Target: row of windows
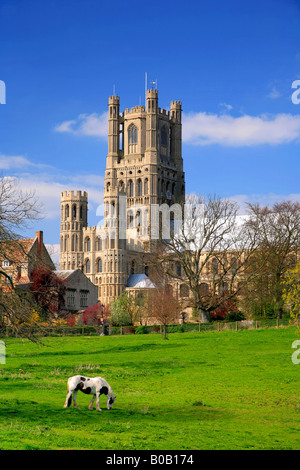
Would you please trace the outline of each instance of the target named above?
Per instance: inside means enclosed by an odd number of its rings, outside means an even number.
[[[71,251],[82,251],[82,242],[78,235],[72,235],[71,240]],[[100,251],[103,249],[108,249],[108,239],[102,240],[102,238],[97,236],[96,240],[95,249],[96,251]],[[68,251],[69,235],[68,235],[64,237],[62,235],[61,239],[61,251]],[[88,236],[84,241],[84,251],[91,251],[91,240]],[[111,247],[113,250],[114,241],[113,237],[110,238],[112,238],[111,242]]]
[[[103,263],[101,258],[98,258],[96,262],[95,268],[97,273],[102,273],[103,271]],[[136,267],[136,263],[133,259],[132,261],[128,263],[128,266],[130,274],[135,274],[137,266]],[[91,262],[88,258],[85,262],[85,273],[90,274],[91,274]],[[104,265],[104,272],[106,272],[106,267],[108,272],[113,272],[113,262],[112,261],[108,262],[107,267],[105,262]],[[148,274],[148,266],[145,266],[144,270],[146,275]]]
[[[71,216],[72,220],[76,220],[77,219],[78,209],[76,204],[73,204],[71,208],[71,210],[69,204],[65,204],[67,205],[64,208],[64,213],[65,219],[69,218],[70,216],[70,209],[71,211]],[[81,221],[83,218],[83,207],[82,204],[79,208],[79,217]],[[63,206],[62,208],[62,217],[63,215]]]
[[[67,302],[66,302],[68,307],[75,307],[75,295],[76,291],[74,290],[68,290],[67,293]],[[80,291],[80,307],[87,307],[88,305],[88,291]]]
[[[127,186],[127,197],[140,197],[144,195],[149,195],[149,182],[148,178],[145,178],[144,182],[139,178],[136,183],[136,189],[134,192],[134,184],[133,180],[129,180]],[[158,193],[173,195],[175,194],[176,183],[168,181],[162,180],[161,181],[159,177],[158,182]],[[121,180],[119,183],[119,188],[124,191],[126,190],[125,183]],[[109,191],[111,183],[109,181],[106,186],[106,190]],[[182,191],[184,191],[184,187],[183,185]]]
[[[133,124],[131,124],[128,129],[128,142],[129,146],[133,144],[137,144],[138,142],[138,131],[137,127]],[[161,141],[161,145],[166,146],[167,148],[168,142],[168,133],[169,135],[169,142],[171,139],[171,127],[169,130],[169,134],[166,127],[164,126],[161,131],[160,135]]]
[[[143,183],[142,179],[138,179],[136,185],[136,196],[141,196],[150,194],[149,193],[149,181],[146,177]],[[129,180],[127,186],[127,193],[128,197],[134,197],[134,182],[131,180]],[[125,191],[125,185],[124,181],[121,180],[119,183],[119,189]],[[106,186],[106,190],[109,191],[110,187],[110,182],[108,182]]]

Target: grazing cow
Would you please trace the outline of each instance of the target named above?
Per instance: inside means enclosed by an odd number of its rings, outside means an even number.
[[[72,394],[74,407],[78,408],[76,401],[77,392],[79,390],[86,394],[92,394],[93,396],[88,409],[92,410],[95,399],[97,396],[96,404],[96,408],[98,411],[102,411],[100,407],[100,395],[104,394],[107,398],[107,407],[110,411],[116,398],[110,386],[105,379],[101,377],[91,378],[79,375],[68,378],[67,387],[67,393],[66,400],[64,406],[65,408],[70,406],[72,401]]]

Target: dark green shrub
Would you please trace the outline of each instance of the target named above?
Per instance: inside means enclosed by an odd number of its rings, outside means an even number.
[[[181,324],[177,326],[177,332],[183,333],[185,330],[185,328],[183,324]]]
[[[143,325],[140,325],[136,327],[135,330],[135,334],[147,334],[148,332],[148,331],[147,327]]]
[[[229,312],[226,316],[225,321],[227,322],[236,321],[240,321],[245,319],[245,317],[243,313],[241,312]]]

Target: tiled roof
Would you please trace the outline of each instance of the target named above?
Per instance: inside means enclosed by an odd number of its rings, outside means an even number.
[[[76,271],[77,270],[57,270],[53,272],[55,273],[55,275],[62,279],[66,279]]]
[[[13,240],[7,243],[4,250],[6,258],[11,260],[15,262],[22,262],[30,250],[35,240],[35,238],[29,238],[31,239],[27,239]]]

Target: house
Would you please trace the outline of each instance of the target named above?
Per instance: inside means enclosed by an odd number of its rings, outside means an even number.
[[[2,292],[10,288],[10,283],[9,278],[11,279],[15,287],[21,287],[30,284],[32,271],[39,265],[43,265],[52,270],[56,268],[43,242],[43,231],[37,231],[35,238],[13,240],[2,242],[1,251],[2,258],[1,263],[2,270],[8,277],[1,276]]]
[[[98,297],[98,289],[79,268],[74,270],[59,270],[54,272],[59,278],[65,281],[66,292],[65,295],[65,309],[69,312],[77,312],[80,310],[84,310],[88,307],[97,303]]]

